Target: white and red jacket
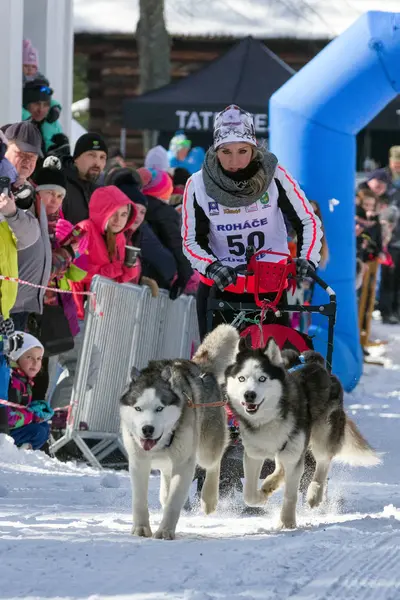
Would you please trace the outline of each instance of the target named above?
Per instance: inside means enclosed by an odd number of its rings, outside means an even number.
[[[298,256],[312,262],[315,267],[319,264],[322,233],[320,221],[298,184],[284,168],[278,164],[272,181],[266,193],[254,204],[244,207],[231,208],[221,205],[206,194],[201,170],[188,179],[184,194],[182,212],[182,227],[183,249],[193,268],[200,272],[202,281],[211,285],[213,281],[204,277],[207,267],[217,260],[228,266],[235,267],[246,262],[245,250],[247,246],[254,246],[257,251],[262,249],[277,252],[289,253],[287,239],[287,230],[284,217],[289,221],[297,235]],[[243,285],[239,285],[237,290],[232,286],[228,286],[230,291],[242,291]],[[279,261],[281,257],[272,255],[268,260]]]

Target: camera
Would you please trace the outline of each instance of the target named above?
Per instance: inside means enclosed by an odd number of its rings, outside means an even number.
[[[4,177],[0,177],[0,193],[10,196],[11,190],[11,181],[9,177],[8,177],[2,176]]]
[[[16,206],[22,210],[28,210],[32,206],[34,199],[34,189],[29,183],[25,183],[25,184],[18,188],[13,188],[13,192],[15,200]]]

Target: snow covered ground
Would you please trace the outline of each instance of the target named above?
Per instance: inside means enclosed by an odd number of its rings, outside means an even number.
[[[398,600],[400,596],[399,558],[400,536],[400,470],[399,466],[400,386],[400,358],[400,327],[377,326],[374,334],[390,340],[385,352],[389,360],[385,368],[369,365],[357,390],[346,398],[348,409],[369,441],[380,451],[385,452],[383,465],[372,470],[335,468],[329,483],[330,504],[316,513],[300,507],[299,529],[292,532],[275,531],[280,496],[273,497],[264,517],[242,516],[237,507],[223,507],[215,516],[183,515],[178,525],[178,539],[172,542],[132,538],[130,534],[131,521],[129,479],[125,473],[97,472],[89,468],[62,463],[37,453],[20,451],[5,442],[0,448],[0,600],[23,598],[27,600],[281,600]],[[153,524],[159,523],[160,513],[157,498],[158,480],[153,478],[150,493]]]

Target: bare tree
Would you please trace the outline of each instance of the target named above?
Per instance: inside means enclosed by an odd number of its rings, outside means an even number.
[[[170,73],[171,69],[170,56],[170,41],[168,33],[166,29],[164,17],[164,0],[140,0],[140,16],[136,32],[136,36],[139,54],[140,82],[140,91],[142,93],[156,89],[170,82]],[[145,131],[143,135],[144,150],[147,152],[149,148],[156,144],[157,136],[157,132]]]

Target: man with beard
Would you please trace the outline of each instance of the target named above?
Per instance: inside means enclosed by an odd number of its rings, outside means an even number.
[[[86,133],[79,138],[76,143],[73,158],[73,164],[65,168],[65,173],[67,180],[67,193],[62,205],[63,217],[74,225],[89,218],[89,202],[92,194],[96,188],[96,182],[104,169],[106,164],[108,152],[107,146],[104,140],[100,135],[93,133]]]

